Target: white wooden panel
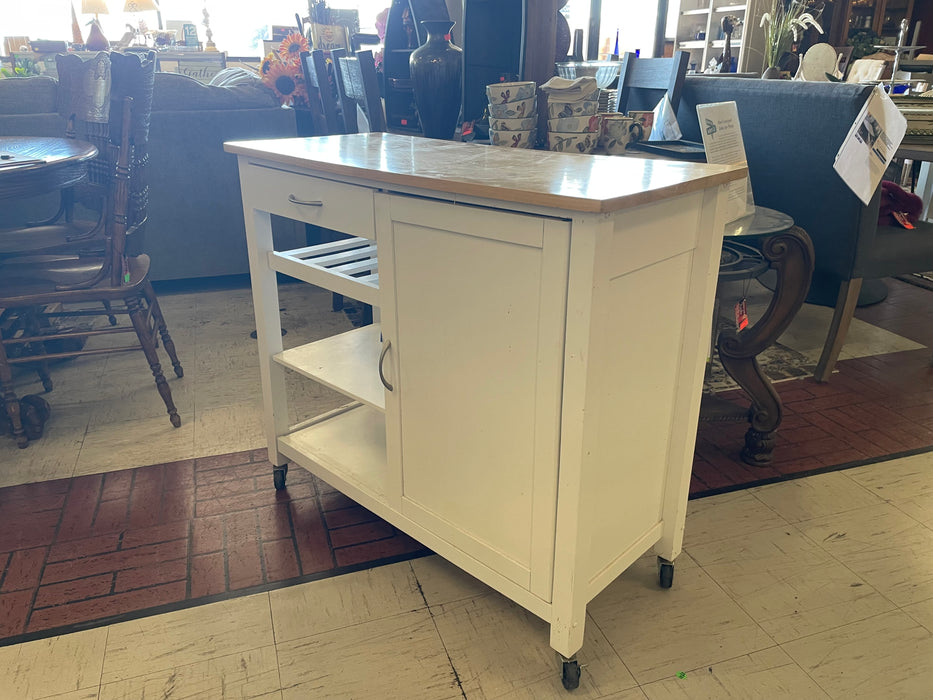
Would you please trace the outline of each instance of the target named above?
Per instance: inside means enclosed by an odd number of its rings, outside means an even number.
[[[692,255],[685,253],[612,280],[607,291],[613,322],[607,326],[603,345],[594,351],[592,372],[601,379],[596,386],[598,407],[596,412],[597,452],[592,456],[583,512],[589,520],[590,543],[588,581],[631,545],[633,537],[639,536],[660,522],[662,497],[667,473],[669,438],[680,360],[683,328],[682,315],[685,306]]]
[[[260,202],[263,210],[281,216],[368,239],[375,239],[375,229],[373,203],[373,193],[371,189],[252,163],[246,168],[241,160],[241,184],[244,200]],[[317,206],[296,203],[288,200],[290,195],[299,200],[322,203]]]
[[[535,501],[541,491],[553,501],[556,478],[555,436],[559,433],[559,388],[568,230],[565,224],[543,250],[529,245],[530,240],[542,241],[543,220],[510,215],[510,226],[500,226],[501,213],[395,197],[391,199],[392,256],[388,260],[380,222],[381,267],[384,282],[391,264],[394,294],[394,314],[393,355],[398,365],[397,398],[400,407],[404,513],[484,562],[496,561],[494,568],[524,586],[529,586]],[[498,231],[505,238],[522,240],[520,244],[493,239]],[[447,228],[481,232],[481,236],[451,232]],[[554,535],[545,533],[549,560]]]
[[[382,491],[383,484],[391,493],[391,466],[386,470],[386,447],[383,416],[365,406],[349,405],[311,422],[305,428],[278,439],[281,450],[297,465],[310,471],[352,499],[423,544],[430,549],[546,621],[551,617],[551,604],[508,579],[485,563],[465,553],[442,537],[402,514],[398,504]]]
[[[351,410],[333,412],[333,416],[292,433],[278,438],[278,449],[290,459],[306,468],[311,462],[325,469],[318,474],[333,486],[340,489],[352,498],[354,493],[361,492],[383,503],[387,503],[387,481],[389,477],[386,455],[385,426],[383,415],[369,407],[359,406]]]
[[[614,278],[666,258],[672,257],[695,247],[698,233],[699,208],[702,201],[702,192],[675,198],[661,205],[645,206],[630,210],[616,216],[611,248],[607,253],[611,263],[609,278]]]
[[[384,389],[378,375],[378,364],[381,347],[381,328],[378,323],[363,327],[283,351],[274,356],[275,361],[282,365],[380,411],[385,411]]]

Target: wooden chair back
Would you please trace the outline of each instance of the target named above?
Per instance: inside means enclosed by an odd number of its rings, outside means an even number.
[[[329,135],[346,133],[346,129],[338,116],[338,105],[331,79],[328,74],[326,59],[323,50],[317,49],[310,52],[304,52],[300,53],[302,69],[305,79],[308,97],[309,108],[316,135]]]
[[[675,114],[677,111],[689,61],[689,52],[677,51],[672,58],[639,58],[628,52],[623,55],[620,72],[615,111],[624,112],[631,110],[652,110],[666,93]]]
[[[360,106],[367,117],[370,132],[387,132],[387,123],[380,93],[373,55],[370,50],[356,52],[353,57],[341,55],[334,59],[338,75],[337,83],[340,89],[342,106],[345,120],[351,115],[350,120],[356,125],[356,106]]]
[[[66,120],[66,137],[89,141],[98,147],[99,156],[90,164],[87,183],[66,194],[100,213],[102,221],[107,210],[106,197],[110,192],[113,173],[112,147],[119,146],[126,128],[132,179],[128,186],[128,202],[126,214],[128,235],[140,231],[147,220],[149,188],[148,179],[148,142],[155,69],[155,53],[150,51],[147,55],[100,52],[86,60],[74,54],[56,55],[56,65],[59,77],[59,96],[58,111]],[[72,201],[65,200],[61,214],[70,222]],[[130,114],[127,122],[124,113],[124,100],[130,97]]]

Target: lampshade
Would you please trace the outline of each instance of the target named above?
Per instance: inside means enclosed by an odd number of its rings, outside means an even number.
[[[158,11],[159,7],[156,0],[126,0],[123,10],[125,12],[132,13],[146,11]]]
[[[82,14],[108,14],[109,11],[105,0],[82,0],[81,9]]]

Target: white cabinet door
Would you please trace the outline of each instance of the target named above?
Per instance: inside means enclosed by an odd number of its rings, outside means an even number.
[[[383,368],[393,389],[387,392],[386,406],[388,459],[401,461],[403,514],[450,542],[455,547],[546,600],[550,598],[556,500],[563,348],[570,223],[563,221],[395,195],[378,194],[376,204],[384,343],[391,343]]]

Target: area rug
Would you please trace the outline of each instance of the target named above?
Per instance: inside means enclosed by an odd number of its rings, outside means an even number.
[[[275,492],[265,450],[255,450],[0,489],[0,646],[8,645],[262,591],[412,558],[430,553],[423,546],[298,467],[289,472],[287,490]]]

